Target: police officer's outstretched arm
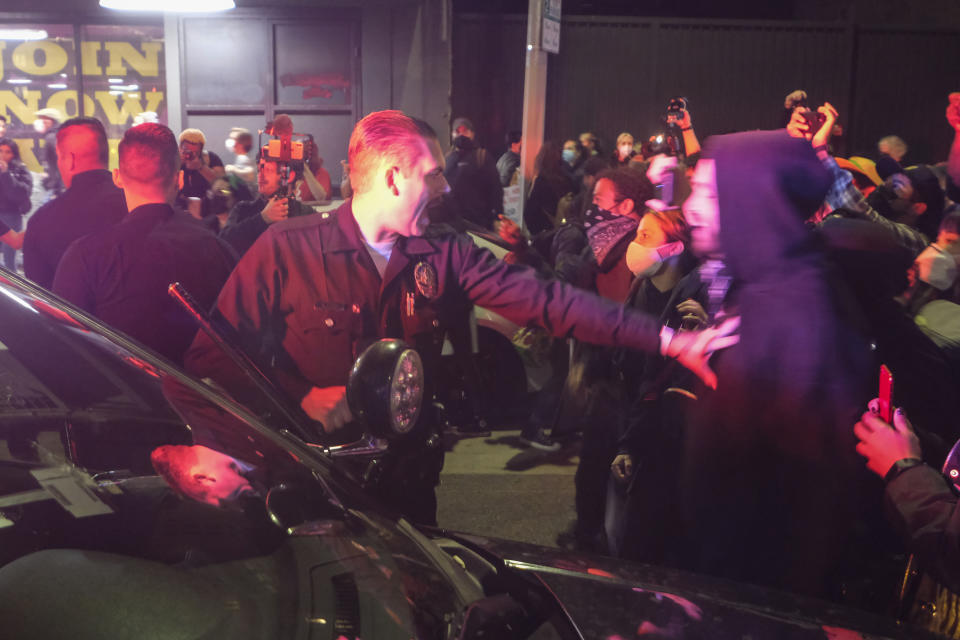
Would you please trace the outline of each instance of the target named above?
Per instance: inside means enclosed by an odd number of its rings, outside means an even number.
[[[676,359],[711,386],[716,387],[716,377],[707,364],[712,353],[736,343],[739,319],[730,319],[718,327],[700,331],[674,334],[667,330],[662,331],[657,319],[562,282],[538,279],[533,270],[519,265],[510,265],[497,259],[487,250],[478,248],[467,238],[459,237],[451,241],[451,262],[461,288],[474,303],[496,312],[522,326],[540,325],[557,337],[574,337],[585,342],[601,345],[624,346],[653,353],[658,352]]]

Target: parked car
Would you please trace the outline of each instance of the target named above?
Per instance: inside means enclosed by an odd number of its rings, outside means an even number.
[[[345,451],[307,442],[302,425],[268,424],[220,392],[187,375],[139,345],[16,276],[0,270],[0,636],[6,640],[111,638],[496,639],[733,638],[921,638],[924,634],[891,621],[776,592],[673,571],[413,525],[365,493]],[[362,355],[349,384],[352,409],[367,420],[369,453],[375,456],[382,442],[405,437],[417,409],[418,357],[402,344],[391,340]]]

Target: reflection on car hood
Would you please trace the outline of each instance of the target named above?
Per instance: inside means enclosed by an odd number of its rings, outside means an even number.
[[[506,566],[521,572],[535,574],[557,599],[584,638],[623,639],[636,637],[677,638],[786,638],[832,640],[895,638],[931,638],[936,637],[914,629],[905,630],[892,621],[822,601],[755,586],[740,584],[665,568],[626,562],[616,559],[572,553],[562,550],[480,536],[445,532],[447,536],[496,556]]]

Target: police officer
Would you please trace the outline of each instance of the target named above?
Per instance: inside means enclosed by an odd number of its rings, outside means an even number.
[[[350,180],[355,194],[335,212],[308,216],[272,224],[243,258],[220,293],[216,309],[238,332],[243,347],[258,358],[267,373],[311,419],[321,422],[326,433],[334,433],[352,420],[344,389],[353,361],[370,342],[383,337],[403,338],[422,353],[426,371],[425,399],[429,396],[445,330],[463,319],[471,304],[481,305],[522,325],[542,325],[558,336],[573,336],[588,342],[626,346],[673,355],[712,385],[716,381],[706,362],[712,352],[735,341],[735,322],[697,334],[676,334],[660,328],[656,320],[561,283],[539,280],[531,269],[498,261],[490,252],[477,248],[467,236],[427,230],[426,207],[449,189],[443,175],[443,160],[438,143],[400,111],[381,111],[366,116],[355,126],[349,145]],[[438,450],[427,458],[411,462],[381,485],[381,495],[416,522],[436,523],[434,490],[442,463],[442,453]],[[196,374],[212,378],[236,394],[242,381],[227,359],[202,332],[188,352],[186,367]],[[416,428],[424,439],[433,429],[432,414],[427,410]]]

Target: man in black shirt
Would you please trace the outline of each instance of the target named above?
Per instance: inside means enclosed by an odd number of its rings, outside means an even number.
[[[101,231],[119,222],[126,214],[127,210],[122,191],[114,185],[112,177],[107,168],[109,151],[105,129],[98,119],[83,117],[69,119],[59,128],[56,135],[57,161],[62,179],[67,189],[63,194],[39,208],[30,218],[28,225],[29,234],[24,237],[24,271],[26,276],[44,288],[51,289],[58,264],[72,242],[85,235]]]
[[[166,292],[170,283],[180,282],[204,308],[210,308],[236,262],[232,251],[197,221],[170,206],[175,194],[180,159],[174,134],[164,125],[145,123],[127,131],[119,146],[119,168],[114,174],[115,181],[123,189],[129,213],[120,223],[99,234],[87,236],[72,244],[62,259],[54,280],[54,292],[177,363],[181,363],[183,355],[198,329],[194,321]]]

